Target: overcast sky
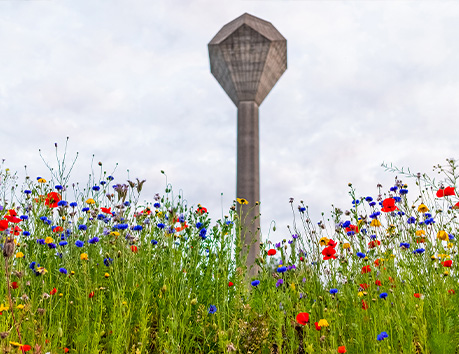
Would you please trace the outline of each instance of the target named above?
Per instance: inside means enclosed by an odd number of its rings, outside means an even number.
[[[0,5],[0,158],[5,159],[5,167],[21,172],[26,164],[31,177],[50,175],[39,156],[38,149],[55,166],[54,143],[58,143],[61,154],[67,135],[69,139],[68,157],[79,156],[71,181],[86,181],[91,169],[92,154],[110,173],[118,162],[116,181],[126,182],[128,168],[132,178],[146,179],[143,198],[151,201],[155,193],[164,191],[163,169],[176,192],[181,189],[190,206],[199,203],[208,208],[214,220],[226,213],[236,195],[236,108],[210,72],[207,44],[222,26],[246,12],[270,22],[287,38],[288,68],[260,107],[260,164],[262,231],[266,237],[271,219],[277,222],[277,231],[269,237],[278,240],[289,236],[287,228],[293,221],[289,197],[295,197],[294,208],[301,199],[309,206],[313,219],[317,221],[322,211],[328,215],[333,204],[344,209],[351,207],[347,184],[351,181],[362,196],[376,196],[378,182],[388,189],[396,176],[380,167],[382,161],[432,174],[432,166],[458,154],[459,71],[459,1],[307,1],[123,0],[43,0],[31,1],[2,0]]]

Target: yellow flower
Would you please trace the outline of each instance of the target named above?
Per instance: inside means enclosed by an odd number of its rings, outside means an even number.
[[[295,290],[296,288],[294,283],[291,283],[290,286],[292,290]]]
[[[41,178],[36,181],[39,183],[46,183],[47,182],[46,179],[42,178]]]
[[[363,292],[360,291],[360,293],[359,291],[357,295],[360,297],[363,297],[364,296]]]
[[[94,204],[95,204],[95,203],[94,199],[90,198],[86,200],[86,203],[91,205]]]
[[[370,226],[376,227],[380,227],[381,226],[381,222],[377,219],[373,219],[370,224]]]
[[[10,341],[9,344],[13,346],[14,347],[20,347],[23,345],[17,342]]]
[[[329,241],[330,240],[326,237],[322,237],[319,241],[319,244],[323,246],[324,246],[328,245]]]
[[[423,230],[420,230],[416,231],[416,236],[423,236],[427,233]]]
[[[444,274],[444,276],[448,276],[449,275],[449,271],[445,271]]]
[[[452,243],[448,243],[447,246],[447,248],[451,248],[455,245]]]
[[[23,309],[25,306],[22,304],[20,304],[15,307],[18,309]]]
[[[246,199],[242,198],[237,198],[237,202],[240,204],[248,204],[248,201]]]
[[[0,312],[1,312],[9,310],[9,306],[4,306],[2,303],[0,306]]]
[[[45,239],[45,243],[48,244],[53,243],[54,241],[52,237],[46,237]]]
[[[119,236],[120,234],[120,233],[116,231],[113,231],[109,234],[112,236]]]
[[[72,271],[70,272],[72,276],[73,275],[75,274],[75,271]]]
[[[344,243],[342,247],[344,248],[342,249],[350,249],[351,247],[349,243]]]
[[[87,253],[83,253],[80,255],[80,259],[83,260],[88,260],[88,254]]]
[[[318,322],[318,326],[323,327],[328,327],[329,325],[329,324],[326,319],[322,319]]]
[[[127,302],[125,301],[122,302],[123,305],[127,305]]]
[[[63,297],[63,293],[59,293],[59,297]]]
[[[420,204],[418,208],[418,211],[421,213],[425,213],[429,211],[429,210],[426,205],[422,204]]]
[[[444,230],[440,230],[437,234],[437,238],[441,240],[446,241],[449,239],[449,235]]]
[[[23,252],[18,252],[15,257],[18,258],[23,258],[24,256]]]
[[[105,278],[109,278],[110,274],[109,276],[109,273],[105,273]]]
[[[37,267],[37,272],[41,274],[42,274],[42,275],[47,273],[47,270],[43,267],[39,267],[38,269]]]

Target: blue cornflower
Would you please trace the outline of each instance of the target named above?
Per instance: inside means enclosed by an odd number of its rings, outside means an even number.
[[[128,228],[128,224],[122,223],[124,224],[118,224],[114,226],[118,229],[123,230],[124,230]]]
[[[161,206],[161,204],[159,203],[154,203],[154,207],[156,208],[160,208]]]
[[[356,233],[353,231],[348,231],[347,234],[348,236],[352,236]]]
[[[304,207],[300,207],[298,208],[301,213],[304,213],[306,210],[306,208]]]
[[[377,340],[380,341],[384,340],[384,339],[389,337],[389,334],[388,336],[387,332],[384,331],[382,332],[381,333],[377,335]]]
[[[196,225],[197,228],[199,229],[204,226],[203,225],[201,222],[197,222]]]
[[[352,204],[357,205],[361,202],[358,200],[354,200],[353,199]]]
[[[259,285],[260,283],[260,281],[259,280],[255,280],[251,282],[251,285],[255,287]]]
[[[105,258],[103,262],[104,262],[104,263],[107,267],[111,265],[110,264],[114,261],[113,260],[112,258]]]
[[[87,230],[87,226],[84,224],[82,224],[78,226],[79,230],[83,230],[83,231]]]
[[[369,215],[370,218],[374,219],[378,217],[381,213],[378,211],[376,212],[375,212]]]
[[[104,181],[101,181],[100,184],[102,185],[104,185],[108,182]]]
[[[66,241],[63,241],[59,242],[60,247],[61,246],[64,246],[68,244],[68,242]]]
[[[70,205],[70,207],[74,208],[77,207],[77,203],[75,202],[71,202]]]
[[[286,272],[287,271],[287,267],[283,266],[282,267],[278,267],[277,270],[277,272],[282,273]]]
[[[455,236],[451,234],[449,234],[449,240],[454,240]]]
[[[396,186],[394,186],[390,188],[390,191],[393,192],[397,191],[398,187]]]
[[[87,243],[94,244],[96,243],[99,242],[99,238],[96,236],[94,237],[87,241],[89,242]]]
[[[88,212],[89,211],[89,207],[84,207],[83,209],[82,207],[82,212]]]
[[[375,235],[370,235],[370,237],[369,235],[370,239],[374,240],[378,237]]]
[[[98,214],[97,219],[100,220],[104,220],[105,219],[105,215],[103,214]]]
[[[28,231],[24,231],[22,234],[25,236],[30,236],[30,232]]]
[[[282,279],[278,279],[276,283],[276,287],[278,287],[284,283],[284,280]]]
[[[206,235],[207,231],[205,228],[202,228],[200,231],[199,235],[202,239],[206,239]]]
[[[346,228],[350,226],[351,222],[349,221],[345,221],[342,225],[343,228]]]
[[[30,194],[33,192],[29,190],[24,190],[24,193],[26,194]]]
[[[63,274],[67,274],[67,270],[64,268],[59,268],[59,272]]]
[[[152,241],[151,239],[151,243],[154,245],[155,245],[159,242],[158,241],[153,239]]]
[[[47,220],[47,217],[46,216],[42,216],[41,215],[40,220],[45,221]]]
[[[57,247],[56,244],[53,243],[49,243],[48,246],[50,249],[55,249]]]
[[[45,245],[45,240],[43,239],[37,239],[37,243],[43,245]]]
[[[179,222],[182,223],[186,222],[185,221],[185,218],[183,214],[180,214],[179,218]]]
[[[208,314],[213,314],[217,312],[217,307],[214,305],[210,305],[208,312]]]
[[[362,259],[366,257],[365,253],[359,252],[357,252],[356,254],[359,258],[363,258]]]
[[[392,198],[396,201],[395,202],[399,203],[397,202],[401,202],[401,198],[397,196],[395,196]]]
[[[275,247],[277,248],[281,248],[281,242],[277,242],[279,243],[275,243]]]
[[[407,221],[408,224],[412,224],[416,223],[416,218],[412,216],[408,218]]]
[[[56,185],[55,188],[57,190],[62,190],[63,188],[64,187],[60,185]]]
[[[415,254],[421,254],[425,252],[425,249],[423,248],[418,248],[420,249],[416,249],[416,250],[412,252]]]
[[[130,206],[130,202],[129,201],[125,201],[124,204],[124,206],[129,207]]]
[[[29,268],[32,270],[34,270],[37,263],[34,261],[30,263]],[[38,263],[37,267],[41,266],[39,264]]]
[[[398,210],[397,215],[402,216],[406,215],[405,214],[403,211],[399,211]]]
[[[95,185],[95,186],[92,187],[92,190],[97,191],[101,190],[100,189],[100,186]]]
[[[22,215],[21,214],[20,219],[24,220],[28,220],[29,218],[29,216],[27,215]]]
[[[59,206],[67,206],[68,204],[68,202],[64,200],[60,200],[57,204]]]
[[[408,192],[408,190],[406,189],[400,189],[399,193],[402,195],[406,195]]]
[[[334,288],[330,289],[329,293],[330,291],[330,294],[335,294],[339,291],[337,290],[339,289]]]
[[[368,196],[364,199],[368,202],[374,201],[372,200],[374,199],[370,196]]]
[[[376,202],[373,201],[368,204],[372,207],[376,205]]]
[[[114,180],[114,177],[113,176],[109,176],[106,178],[110,181]]]
[[[165,228],[165,224],[161,223],[158,223],[157,226],[158,228],[163,229]]]
[[[381,293],[380,293],[379,297],[382,299],[384,299],[389,295],[385,292]]]
[[[424,221],[426,225],[434,224],[435,222],[433,218],[429,218]]]
[[[407,249],[410,248],[410,244],[408,243],[402,243],[404,242],[400,243],[400,247],[403,247]]]
[[[134,231],[140,231],[144,228],[140,225],[137,225],[132,228]]]
[[[81,248],[82,247],[84,246],[84,241],[79,240],[78,239],[75,243],[76,246]]]

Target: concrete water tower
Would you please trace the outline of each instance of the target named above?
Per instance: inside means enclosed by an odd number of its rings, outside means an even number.
[[[247,264],[250,276],[259,272],[255,262],[260,250],[260,227],[259,206],[255,203],[260,201],[259,146],[259,107],[268,94],[287,68],[287,47],[286,40],[272,24],[246,13],[225,25],[208,44],[211,72],[236,106],[238,110],[237,115],[237,178],[236,197],[248,200],[248,205],[238,205],[238,215],[242,214],[243,232],[241,236],[244,247],[242,253],[247,254]]]

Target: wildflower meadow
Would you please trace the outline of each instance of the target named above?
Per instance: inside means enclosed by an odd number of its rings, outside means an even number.
[[[411,353],[451,354],[459,352],[459,290],[457,276],[457,237],[459,198],[456,190],[457,166],[453,159],[435,169],[440,180],[387,167],[398,174],[392,186],[376,186],[373,195],[361,194],[349,183],[349,205],[342,209],[334,207],[329,217],[324,215],[322,220],[310,220],[307,205],[290,200],[293,225],[283,241],[274,243],[262,234],[261,254],[257,260],[261,272],[250,278],[241,251],[240,237],[244,230],[239,221],[244,212],[244,195],[233,202],[222,219],[211,221],[205,205],[189,206],[167,181],[148,202],[142,202],[140,196],[145,180],[121,181],[106,172],[101,163],[86,185],[73,184],[65,170],[63,161],[58,160],[58,169],[51,169],[41,176],[30,176],[19,182],[16,174],[0,165],[0,226],[2,249],[0,296],[0,350],[5,353],[251,353]],[[236,203],[242,203],[242,215],[236,214]]]

